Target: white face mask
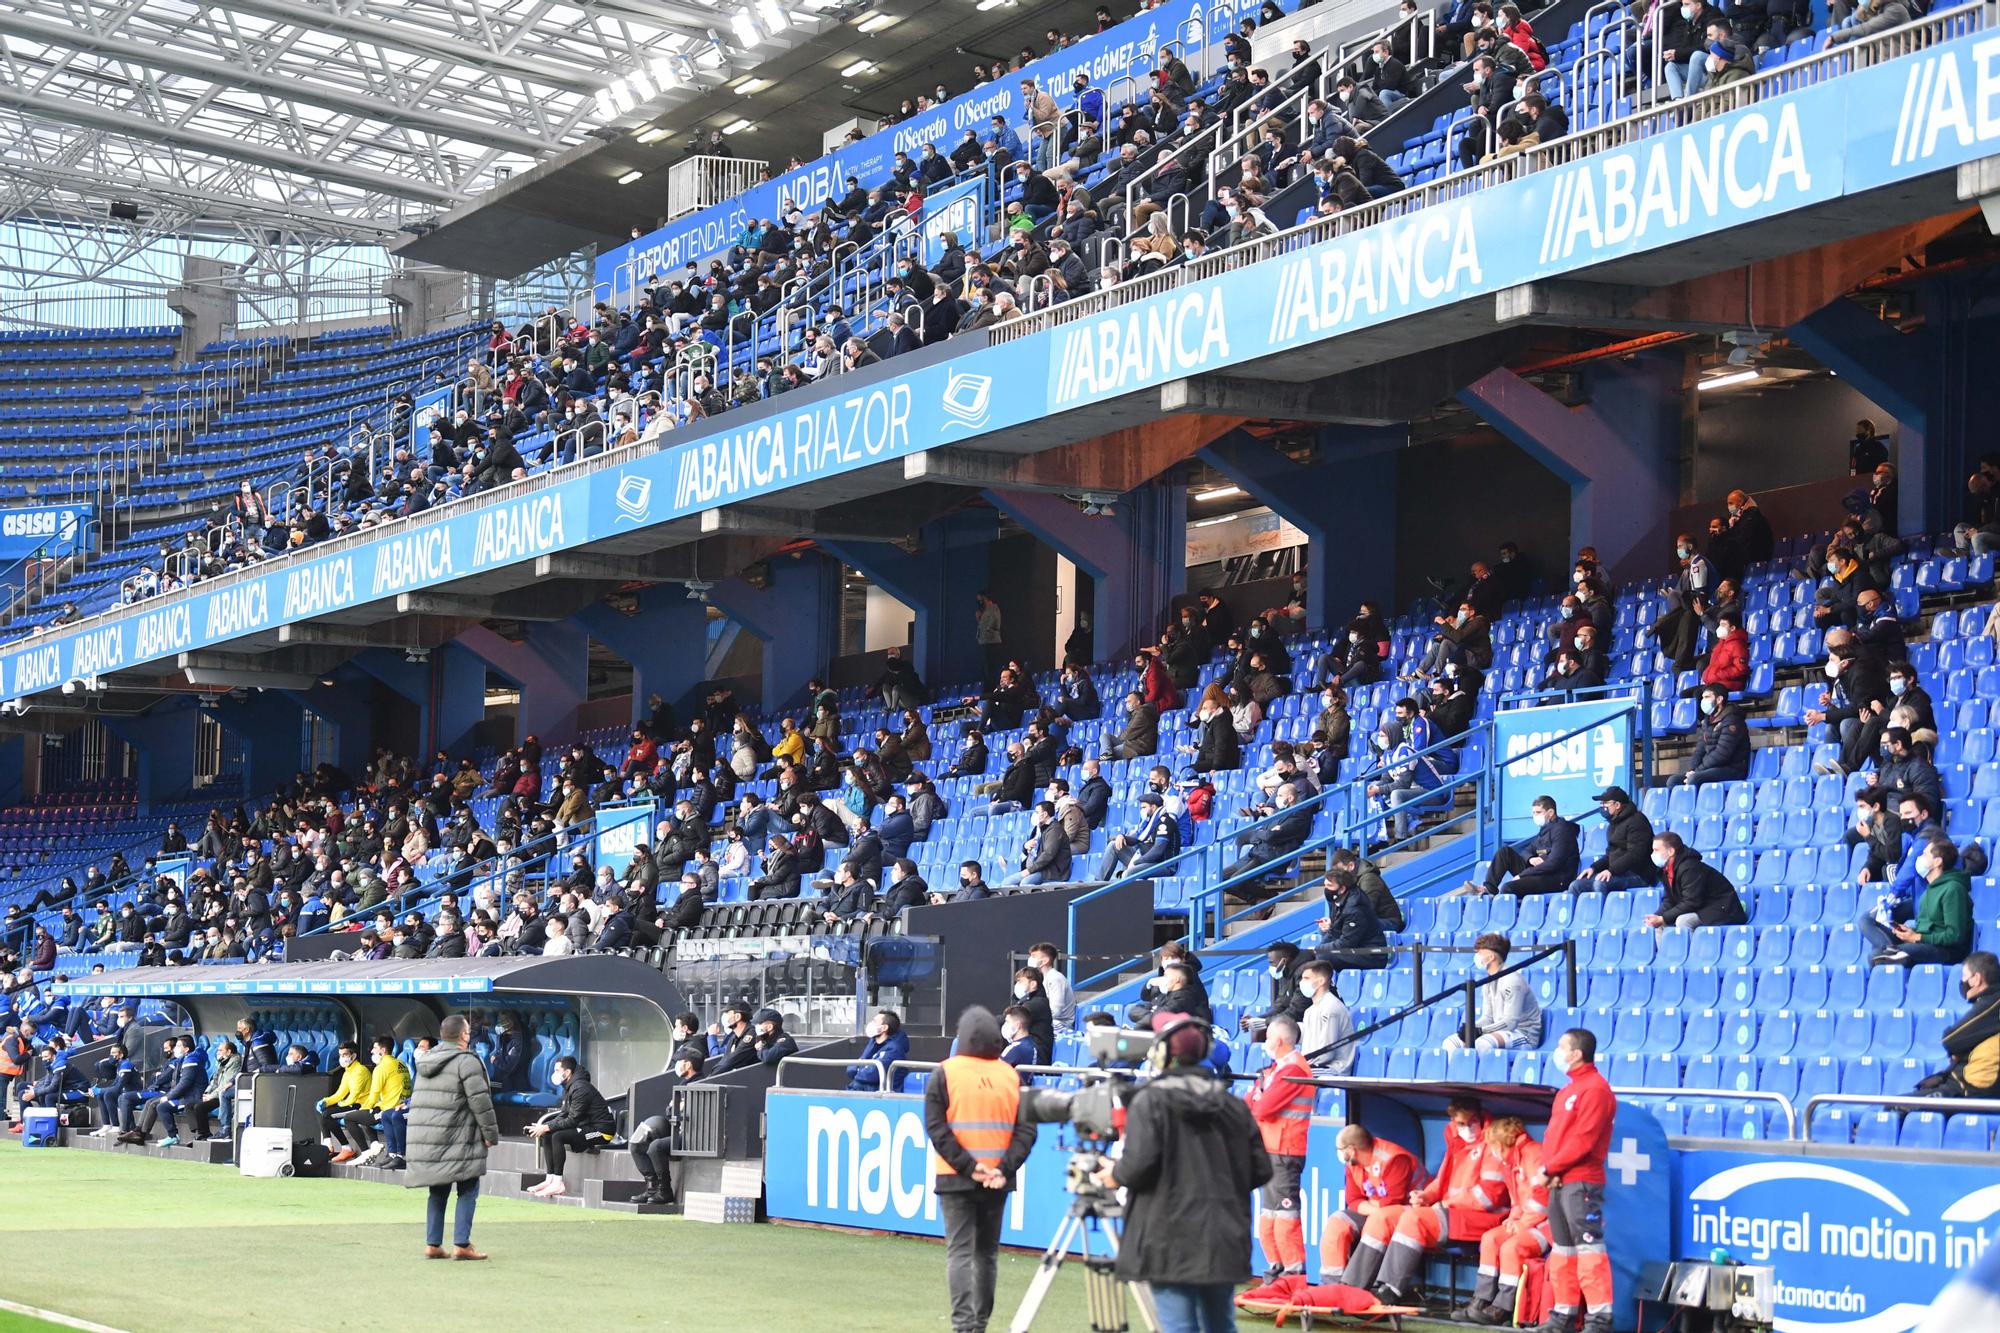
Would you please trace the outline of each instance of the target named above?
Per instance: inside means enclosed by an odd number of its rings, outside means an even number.
[[[1536,827],[1545,827],[1549,823],[1550,817],[1546,812],[1538,811],[1532,815]]]
[[[1836,659],[1830,659],[1825,665],[1825,674],[1828,679],[1837,679],[1840,671],[1840,662]]]
[[[1656,850],[1651,855],[1651,861],[1657,867],[1662,868],[1666,867],[1670,858],[1666,852]]]
[[[1574,1067],[1575,1062],[1573,1053],[1567,1048],[1558,1048],[1553,1055],[1553,1064],[1562,1072],[1567,1075]]]
[[[1030,993],[1030,988],[1028,984],[1024,983],[1017,983],[1013,990],[1014,997],[1018,999],[1025,999]]]
[[[1469,1124],[1465,1124],[1455,1127],[1456,1132],[1462,1141],[1469,1142],[1474,1141],[1478,1133],[1477,1127]]]

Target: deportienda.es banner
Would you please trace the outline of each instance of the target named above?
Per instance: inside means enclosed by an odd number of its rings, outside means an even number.
[[[1781,1157],[1732,1152],[1693,1151],[1682,1154],[1677,1226],[1680,1254],[1705,1257],[1719,1248],[1740,1262],[1773,1267],[1777,1333],[1905,1333],[1915,1327],[1940,1289],[1979,1259],[2000,1215],[2000,1161],[1987,1164],[1874,1161],[1855,1157]]]
[[[1211,15],[1200,0],[1174,0],[1026,65],[1020,72],[989,82],[723,202],[674,221],[656,231],[601,252],[595,264],[595,284],[622,294],[654,277],[672,281],[677,271],[725,252],[751,221],[779,219],[789,202],[809,214],[847,192],[847,177],[854,176],[865,190],[886,181],[899,151],[916,160],[927,143],[948,157],[969,130],[982,140],[991,132],[991,117],[998,116],[1026,143],[1020,81],[1031,78],[1067,112],[1074,103],[1074,75],[1083,72],[1113,105],[1144,98],[1150,87],[1143,77],[1159,47],[1171,44],[1184,54],[1221,40],[1222,32],[1207,33]],[[1259,12],[1262,0],[1232,0],[1229,12],[1213,14],[1219,24]],[[954,70],[947,82],[962,82],[963,72]],[[1280,0],[1289,13],[1298,0]]]
[[[1658,251],[1892,182],[1932,175],[2000,151],[2000,116],[1973,114],[1923,88],[1951,87],[1983,108],[2000,103],[2000,37],[1973,35],[1495,186],[1056,327],[883,378],[836,379],[672,433],[657,451],[581,474],[539,479],[388,525],[372,540],[272,561],[252,572],[145,602],[100,624],[26,641],[0,656],[0,700],[19,698],[73,680],[227,642],[254,632],[576,549],[601,540],[1013,428],[1084,402],[1114,399],[1556,276],[1577,266]]]

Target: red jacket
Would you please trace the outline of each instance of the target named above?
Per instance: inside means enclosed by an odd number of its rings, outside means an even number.
[[[1727,638],[1717,640],[1711,649],[1708,663],[1701,676],[1702,684],[1720,684],[1733,692],[1740,691],[1745,687],[1749,673],[1747,636],[1739,629]]]
[[[1144,699],[1162,713],[1180,707],[1182,697],[1171,681],[1158,657],[1154,655],[1148,658],[1142,679],[1141,692]]]
[[[1605,1183],[1604,1161],[1609,1149],[1617,1098],[1594,1064],[1579,1064],[1572,1069],[1568,1084],[1556,1096],[1544,1138],[1542,1168],[1549,1177],[1567,1183]]]
[[[1259,1127],[1266,1152],[1276,1155],[1302,1157],[1306,1154],[1309,1125],[1316,1089],[1308,1083],[1295,1082],[1295,1078],[1311,1078],[1313,1073],[1301,1053],[1295,1050],[1260,1073],[1246,1101]]]
[[[1348,1209],[1356,1209],[1364,1200],[1379,1206],[1403,1206],[1412,1192],[1422,1189],[1427,1182],[1427,1172],[1421,1160],[1400,1145],[1378,1138],[1370,1152],[1347,1167],[1344,1203]]]

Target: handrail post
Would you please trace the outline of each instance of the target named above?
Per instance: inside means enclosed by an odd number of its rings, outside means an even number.
[[[1565,958],[1566,990],[1566,1006],[1572,1009],[1578,1007],[1578,968],[1576,943],[1574,939],[1566,939],[1562,945]]]
[[[1464,1021],[1461,1031],[1465,1046],[1476,1051],[1476,1042],[1478,1034],[1475,996],[1476,984],[1469,979],[1462,984],[1462,990],[1465,1010]]]
[[[1420,1004],[1426,1000],[1423,968],[1425,948],[1423,941],[1419,940],[1413,943],[1413,1000]]]

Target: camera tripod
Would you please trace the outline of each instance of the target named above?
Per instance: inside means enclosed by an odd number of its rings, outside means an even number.
[[[1126,1282],[1116,1277],[1114,1267],[1120,1241],[1112,1224],[1125,1214],[1114,1194],[1094,1186],[1078,1192],[1041,1261],[1027,1291],[1009,1326],[1009,1333],[1027,1333],[1073,1242],[1084,1264],[1086,1301],[1092,1333],[1128,1333],[1124,1290],[1129,1288],[1147,1333],[1158,1333],[1159,1324],[1151,1286],[1143,1282]],[[1102,1253],[1093,1255],[1090,1238],[1093,1223],[1101,1237]]]

